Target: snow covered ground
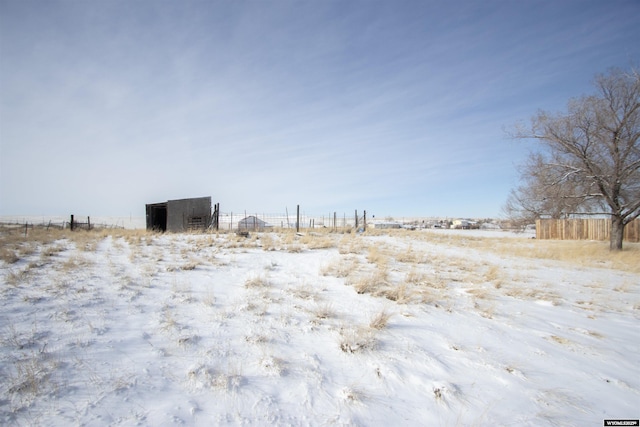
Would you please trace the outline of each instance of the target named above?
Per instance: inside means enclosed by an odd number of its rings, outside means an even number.
[[[631,245],[622,264],[604,255],[598,263],[582,261],[605,247],[607,243],[571,242],[583,252],[561,256],[546,253],[557,249],[558,243],[537,241],[521,235],[428,231],[369,234],[256,233],[245,239],[232,234],[155,234],[125,231],[60,233],[51,239],[3,235],[0,268],[0,425],[263,425],[462,426],[473,425],[598,426],[604,418],[640,418],[640,293],[639,248]]]

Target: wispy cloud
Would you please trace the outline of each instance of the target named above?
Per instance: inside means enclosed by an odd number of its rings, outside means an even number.
[[[592,75],[614,65],[626,66],[639,56],[636,2],[618,1],[614,8],[596,1],[537,2],[319,2],[97,2],[0,2],[0,163],[1,213],[63,213],[75,207],[103,214],[120,214],[138,210],[154,199],[210,195],[230,208],[271,211],[296,203],[307,203],[308,209],[347,208],[362,204],[417,214],[497,215],[515,174],[513,165],[525,150],[504,139],[503,127],[532,114],[537,108],[560,109],[568,98],[586,92]],[[465,203],[483,194],[483,202]]]

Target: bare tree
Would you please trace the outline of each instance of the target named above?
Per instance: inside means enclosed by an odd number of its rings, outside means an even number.
[[[565,113],[550,114],[542,111],[532,118],[530,128],[516,130],[514,137],[535,140],[541,145],[542,151],[531,154],[521,170],[521,185],[512,191],[503,209],[513,217],[530,220],[544,216],[556,218],[585,213],[610,215],[611,223],[610,250],[621,250],[625,225],[640,216],[640,75],[635,68],[628,71],[613,69],[606,74],[595,76],[596,94],[571,100]]]

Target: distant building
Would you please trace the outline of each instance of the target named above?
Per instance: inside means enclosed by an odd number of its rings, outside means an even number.
[[[403,228],[402,224],[395,222],[379,222],[374,224],[375,229],[399,229]]]
[[[451,228],[456,229],[475,229],[479,228],[479,226],[477,222],[469,220],[459,219],[457,219],[452,221]]]
[[[146,226],[147,230],[165,231],[174,232],[182,232],[196,230],[206,230],[211,224],[212,215],[211,206],[211,197],[203,197],[199,198],[194,198],[174,200],[169,200],[165,202],[149,204],[146,205]]]
[[[273,226],[260,219],[255,216],[248,216],[239,221],[238,225],[238,229],[240,230],[261,231],[265,229],[265,228],[269,228],[273,227]]]

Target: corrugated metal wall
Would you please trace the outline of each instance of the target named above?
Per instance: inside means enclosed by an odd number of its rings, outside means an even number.
[[[211,219],[211,197],[204,197],[200,198],[194,198],[174,200],[167,201],[167,231],[176,232],[186,231],[198,229],[206,229],[210,223]]]
[[[211,197],[203,197],[199,198],[191,198],[187,199],[171,200],[162,203],[146,204],[146,221],[147,229],[152,229],[161,231],[178,232],[197,230],[206,230],[211,224],[212,217],[211,204]]]

